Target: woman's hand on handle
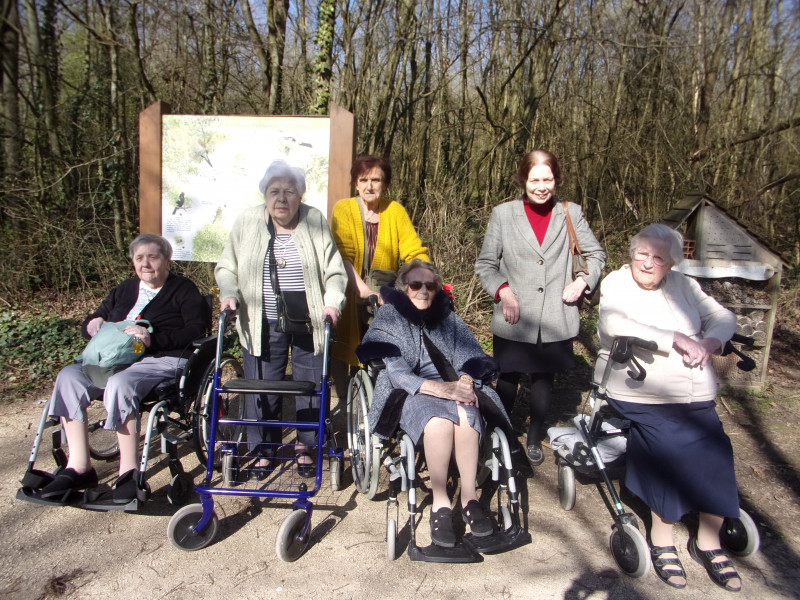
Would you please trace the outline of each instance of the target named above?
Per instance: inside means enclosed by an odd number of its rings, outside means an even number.
[[[499,291],[500,300],[502,305],[503,314],[505,321],[511,324],[516,324],[519,320],[520,313],[518,300],[510,287],[506,287]]]
[[[322,320],[324,324],[326,317],[330,317],[332,325],[335,326],[337,323],[341,315],[340,311],[333,307],[327,306],[323,308],[322,316]]]
[[[222,312],[226,309],[230,309],[232,316],[235,316],[237,310],[238,302],[235,297],[229,297],[224,299],[220,303],[220,312]]]
[[[684,364],[689,367],[699,366],[704,368],[712,354],[719,352],[721,346],[721,342],[714,338],[707,338],[696,341],[682,333],[675,331],[673,339],[673,347],[682,354]]]
[[[571,304],[576,302],[580,299],[588,285],[586,281],[581,277],[577,277],[576,279],[565,287],[562,293],[562,301],[567,304]]]

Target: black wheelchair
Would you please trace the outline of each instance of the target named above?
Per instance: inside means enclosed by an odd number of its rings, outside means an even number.
[[[141,503],[149,499],[151,491],[147,481],[147,467],[151,457],[154,439],[160,439],[160,449],[157,453],[168,454],[168,466],[171,477],[166,499],[173,505],[185,505],[193,491],[193,479],[184,469],[179,457],[178,444],[191,439],[194,443],[194,450],[201,465],[207,462],[210,415],[210,401],[216,367],[217,334],[193,341],[187,361],[174,380],[166,381],[156,386],[140,403],[140,416],[148,415],[138,474],[138,497],[125,504],[115,504],[111,499],[110,491],[88,490],[84,493],[76,492],[59,501],[43,500],[36,493],[54,478],[67,464],[67,455],[62,445],[64,437],[59,419],[49,417],[50,399],[44,405],[26,470],[16,495],[18,499],[46,505],[69,505],[92,510],[123,510],[129,512],[137,511]],[[108,461],[117,458],[119,453],[116,432],[104,429],[106,412],[101,399],[92,402],[87,409],[90,455],[94,460]],[[52,440],[52,455],[56,467],[53,473],[34,468],[35,462],[48,429]],[[243,370],[239,361],[231,353],[223,353],[219,370],[223,381],[242,377]],[[233,394],[226,397],[226,414],[241,414],[244,409],[244,395]],[[219,466],[218,450],[212,449],[215,456],[214,461]]]

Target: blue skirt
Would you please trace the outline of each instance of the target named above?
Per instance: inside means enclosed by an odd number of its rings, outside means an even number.
[[[608,399],[611,406],[632,422],[627,446],[625,486],[640,498],[658,515],[668,521],[678,521],[689,512],[701,512],[732,518],[739,518],[739,500],[735,475],[732,445],[716,412],[714,401],[679,404],[642,404]]]

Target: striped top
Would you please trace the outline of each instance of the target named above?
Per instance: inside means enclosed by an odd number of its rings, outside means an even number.
[[[291,233],[276,234],[273,252],[276,263],[279,286],[282,291],[301,291],[305,290],[301,259],[293,237]],[[278,317],[274,291],[272,287],[269,270],[269,252],[265,258],[263,269],[263,300],[264,314],[268,320],[275,321]]]

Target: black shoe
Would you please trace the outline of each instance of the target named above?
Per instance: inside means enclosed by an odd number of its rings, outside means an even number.
[[[252,465],[250,469],[249,479],[252,481],[262,481],[267,478],[269,474],[273,471],[274,466],[273,464],[274,456],[259,456]]]
[[[462,509],[462,517],[465,523],[469,524],[471,533],[477,537],[483,537],[491,535],[494,531],[494,527],[491,519],[485,510],[482,504],[476,500],[471,500]]]
[[[316,466],[311,460],[310,454],[306,452],[302,452],[295,455],[297,471],[302,478],[312,478],[316,476]],[[305,462],[301,463],[299,459],[304,457],[308,458],[310,462]]]
[[[451,548],[456,546],[456,536],[453,528],[452,517],[452,510],[448,507],[443,507],[436,511],[431,511],[430,519],[431,535],[431,539],[433,543],[439,546]]]
[[[97,486],[98,482],[97,472],[92,468],[84,473],[77,473],[73,468],[66,468],[59,472],[52,481],[42,488],[39,497],[44,500],[60,500],[64,501],[69,496],[70,492],[80,490]]]
[[[528,444],[526,451],[526,455],[531,465],[535,467],[541,465],[544,461],[544,456],[542,447],[540,442],[533,444]]]
[[[138,469],[132,469],[119,476],[113,485],[113,502],[116,504],[127,504],[138,498]]]

